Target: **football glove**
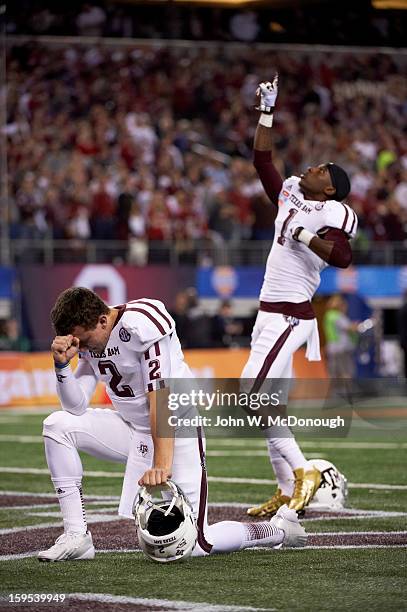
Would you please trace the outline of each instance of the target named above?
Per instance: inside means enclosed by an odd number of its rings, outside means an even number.
[[[260,83],[256,91],[256,95],[259,99],[259,104],[255,108],[263,113],[271,114],[273,113],[278,93],[278,74],[276,74],[272,82],[264,82]]]

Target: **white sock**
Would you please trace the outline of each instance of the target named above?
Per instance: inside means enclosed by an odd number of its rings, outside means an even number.
[[[272,440],[266,439],[270,461],[272,465],[277,481],[279,487],[283,495],[290,497],[293,495],[294,483],[293,471],[286,459],[282,457],[279,451],[275,447]]]
[[[213,545],[211,554],[232,552],[257,546],[276,546],[282,542],[284,538],[284,531],[273,526],[269,522],[249,523],[242,523],[234,521],[223,521],[218,523],[210,525],[207,529],[207,538]]]
[[[243,543],[242,548],[249,548],[259,546],[276,546],[282,543],[285,535],[283,530],[275,527],[268,522],[257,522],[255,523],[248,523],[244,524],[245,532],[245,537]]]
[[[86,514],[83,501],[82,491],[80,483],[72,481],[70,478],[59,478],[52,479],[58,499],[63,519],[65,533],[86,533],[87,529]]]
[[[44,436],[45,452],[47,461],[60,506],[63,519],[65,532],[86,533],[87,529],[86,516],[82,495],[81,483],[83,470],[78,451],[76,448],[67,446],[58,442],[52,438]]]
[[[274,447],[287,462],[293,470],[300,468],[308,469],[308,462],[299,447],[290,429],[285,426],[274,426],[266,430],[266,435],[268,443],[271,443]]]

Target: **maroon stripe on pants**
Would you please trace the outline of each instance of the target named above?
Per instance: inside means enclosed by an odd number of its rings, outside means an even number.
[[[200,427],[197,427],[197,433],[200,457],[202,469],[201,476],[200,499],[197,523],[198,529],[198,544],[205,552],[210,553],[213,545],[207,542],[204,533],[204,523],[207,498],[207,483],[206,466],[204,449],[203,448],[202,431]]]
[[[262,366],[257,376],[254,384],[250,392],[251,393],[257,393],[261,387],[271,367],[278,355],[283,346],[290,334],[292,330],[292,326],[290,324],[287,329],[281,335],[277,340],[266,357]]]

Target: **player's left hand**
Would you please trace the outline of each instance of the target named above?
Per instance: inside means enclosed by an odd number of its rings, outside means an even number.
[[[171,471],[164,468],[157,468],[153,467],[145,472],[138,482],[139,486],[153,486],[161,484],[166,483],[171,476]]]
[[[274,77],[273,82],[264,82],[260,83],[256,91],[256,95],[259,100],[259,103],[256,109],[264,113],[273,113],[278,93],[278,74],[276,73]]]
[[[292,238],[293,239],[297,241],[299,241],[299,238],[300,232],[304,229],[303,226],[297,225],[292,225],[289,230]]]

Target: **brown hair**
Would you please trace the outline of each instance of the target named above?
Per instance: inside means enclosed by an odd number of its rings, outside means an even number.
[[[58,335],[66,335],[71,334],[74,327],[81,326],[86,330],[90,330],[95,328],[98,322],[100,315],[109,313],[110,309],[96,293],[84,287],[72,287],[62,292],[58,297],[54,306],[51,311],[51,320],[55,330]]]

